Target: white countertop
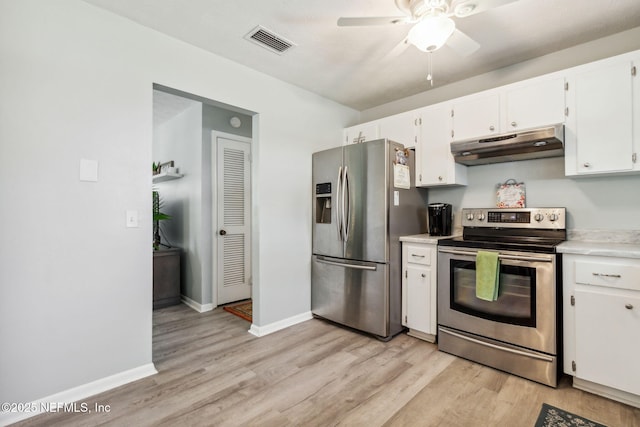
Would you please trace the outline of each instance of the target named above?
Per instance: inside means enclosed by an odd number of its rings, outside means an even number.
[[[400,236],[399,240],[402,242],[419,243],[433,244],[437,244],[440,239],[444,239],[454,237],[458,234],[446,236],[432,236],[426,233],[423,234],[412,235],[406,236]]]
[[[600,256],[630,258],[640,258],[640,244],[637,238],[639,233],[635,231],[630,232],[626,231],[616,232],[602,230],[592,231],[572,230],[572,237],[595,238],[599,240],[569,240],[564,242],[557,246],[557,252],[571,254]],[[455,233],[449,236],[432,236],[425,233],[414,235],[402,236],[398,239],[402,242],[433,244],[438,244],[439,240],[453,237],[461,235],[461,233]]]
[[[618,243],[614,242],[586,241],[570,240],[564,242],[557,246],[557,252],[562,253],[584,255],[605,256],[612,257],[635,258],[640,258],[640,244],[634,243]]]

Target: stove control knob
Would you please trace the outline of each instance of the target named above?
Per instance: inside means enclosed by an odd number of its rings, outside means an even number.
[[[485,215],[483,213],[479,213],[478,216],[478,218],[476,218],[480,221],[483,221],[485,219]]]
[[[558,219],[558,215],[553,213],[549,215],[549,220],[552,222],[556,221]]]
[[[467,213],[467,217],[466,215],[467,220],[471,221],[475,218],[474,217],[473,213]]]
[[[535,221],[540,222],[544,219],[544,215],[540,213],[536,213],[534,217]]]

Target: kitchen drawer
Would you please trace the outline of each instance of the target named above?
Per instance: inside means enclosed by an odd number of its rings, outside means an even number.
[[[431,265],[431,260],[433,248],[427,247],[420,245],[406,245],[406,261],[412,264]]]
[[[576,261],[575,266],[575,282],[578,284],[583,284],[625,289],[636,290],[640,291],[640,261],[629,259],[615,259],[610,262],[604,261]]]

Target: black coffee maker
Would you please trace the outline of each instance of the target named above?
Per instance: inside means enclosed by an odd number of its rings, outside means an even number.
[[[432,203],[428,205],[428,222],[429,234],[432,236],[446,236],[451,235],[452,223],[452,205],[445,203]]]

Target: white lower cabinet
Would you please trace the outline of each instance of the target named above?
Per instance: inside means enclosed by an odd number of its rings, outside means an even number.
[[[410,243],[402,242],[402,253],[403,274],[402,283],[402,324],[409,328],[409,335],[432,342],[436,341],[437,325],[436,312],[437,290],[436,284],[437,244]]]
[[[574,377],[574,386],[598,394],[635,406],[640,407],[640,287],[640,259],[564,254],[564,371]]]

